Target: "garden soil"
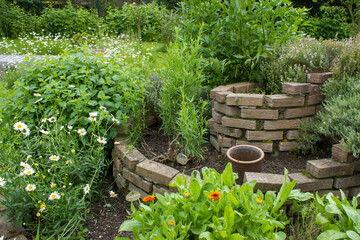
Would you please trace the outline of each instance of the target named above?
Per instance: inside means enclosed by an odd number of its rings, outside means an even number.
[[[84,228],[88,228],[86,240],[95,239],[113,240],[116,236],[121,237],[129,237],[132,235],[127,232],[118,232],[119,227],[123,221],[127,220],[128,212],[130,209],[130,203],[125,200],[125,196],[128,192],[119,192],[116,187],[110,170],[107,177],[106,185],[102,189],[112,190],[119,195],[115,198],[105,198],[105,200],[94,202],[91,206],[91,216],[85,224]],[[158,126],[152,126],[148,131],[144,137],[144,141],[137,146],[137,149],[145,155],[149,159],[161,162],[177,169],[181,172],[189,174],[194,170],[201,170],[202,167],[210,167],[215,169],[221,173],[224,169],[228,161],[225,156],[216,151],[210,144],[204,144],[203,148],[205,160],[191,161],[185,166],[180,165],[173,161],[166,160],[167,157],[174,158],[176,151],[174,151],[175,147],[172,139],[164,135]],[[263,164],[263,172],[279,174],[283,174],[285,167],[291,172],[300,172],[305,170],[307,160],[326,158],[330,157],[330,149],[324,149],[324,153],[316,155],[308,155],[304,156],[293,153],[266,154]]]

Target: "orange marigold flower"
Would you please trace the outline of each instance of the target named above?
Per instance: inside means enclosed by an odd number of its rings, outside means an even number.
[[[172,220],[170,220],[169,223],[170,226],[172,226],[176,223]]]
[[[190,193],[187,191],[185,191],[184,194],[187,198],[188,197],[190,196]]]
[[[220,192],[216,190],[215,191],[211,191],[209,196],[208,197],[214,201],[216,201],[220,200]]]
[[[256,201],[256,202],[260,204],[264,202],[263,201],[261,198],[257,198]]]
[[[150,195],[142,199],[143,202],[149,202],[154,201],[156,197],[154,196],[156,195]]]

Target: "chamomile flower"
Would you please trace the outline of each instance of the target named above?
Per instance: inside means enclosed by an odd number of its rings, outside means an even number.
[[[37,187],[33,184],[28,184],[25,189],[27,191],[34,191],[36,188]]]
[[[40,205],[40,212],[42,212],[46,209],[46,205],[44,203]]]
[[[37,100],[33,103],[37,103],[43,100],[43,98],[41,98]]]
[[[99,137],[97,139],[98,142],[105,145],[107,142],[106,138],[102,137],[103,138]]]
[[[61,158],[60,157],[56,155],[53,155],[49,157],[49,160],[52,161],[57,161]]]
[[[29,127],[28,129],[27,127],[23,129],[22,132],[25,136],[29,136],[30,134],[30,132]]]
[[[100,110],[105,111],[107,110],[106,107],[102,106],[100,106]]]
[[[117,124],[119,124],[119,120],[114,117],[112,117],[112,121]]]
[[[32,156],[31,155],[27,155],[26,160],[30,159]]]
[[[75,86],[73,85],[69,85],[70,88],[75,88]]]
[[[84,187],[84,193],[87,194],[91,191],[90,190],[89,184],[85,184],[87,185]]]
[[[56,187],[56,184],[55,183],[51,183],[50,186],[51,188]]]
[[[33,95],[36,97],[41,97],[41,94],[39,93],[34,93]]]
[[[67,160],[66,163],[67,164],[71,164],[73,162],[71,160]]]
[[[91,117],[91,115],[88,119],[93,122],[97,121],[96,120],[96,117]]]
[[[56,118],[53,116],[49,118],[48,121],[52,123],[56,122]]]
[[[40,120],[42,121],[40,122],[44,122],[43,123],[47,121],[48,119],[47,118],[44,118]]]
[[[115,145],[119,145],[120,143],[120,141],[115,141],[114,143]]]
[[[24,123],[20,121],[21,122],[16,122],[14,125],[14,129],[19,131],[23,131],[26,127],[27,129],[27,125]]]
[[[114,191],[109,191],[110,197],[112,198],[117,197],[117,193],[116,195]]]
[[[73,129],[73,126],[67,126],[68,129],[71,130]]]
[[[56,190],[55,192],[51,193],[48,199],[51,200],[58,199],[56,200],[60,199],[61,196],[60,195]]]
[[[21,161],[20,166],[27,168],[31,168],[31,166],[26,162],[22,162]]]
[[[4,178],[0,177],[0,187],[3,187],[4,186],[6,182]]]
[[[23,170],[24,171],[19,174],[21,175],[31,175],[35,172],[33,168],[29,167],[27,168],[26,168]]]
[[[96,112],[90,112],[89,115],[91,117],[97,117],[98,113]]]
[[[38,131],[45,135],[49,135],[50,133],[51,132],[41,129]]]
[[[81,136],[85,136],[87,132],[86,131],[84,128],[80,128],[82,129],[78,129],[77,133]]]

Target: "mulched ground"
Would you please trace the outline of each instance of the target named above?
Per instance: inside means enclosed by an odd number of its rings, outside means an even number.
[[[88,219],[84,227],[88,229],[87,235],[87,239],[94,239],[113,240],[116,236],[121,237],[130,237],[131,234],[124,232],[118,233],[119,227],[123,221],[127,220],[127,213],[130,209],[130,203],[125,200],[126,193],[122,193],[117,190],[111,171],[106,178],[108,183],[103,189],[111,189],[119,195],[115,198],[106,198],[107,202],[103,201],[93,203],[91,207],[91,212],[92,218]],[[330,150],[325,149],[324,153],[320,155],[309,155],[303,156],[292,153],[266,154],[263,164],[263,172],[270,173],[283,174],[285,167],[291,173],[304,171],[306,167],[306,160],[325,158],[330,157]],[[153,159],[165,163],[164,158],[160,155],[175,157],[174,151],[169,151],[169,144],[173,147],[172,140],[162,134],[158,125],[150,128],[145,136],[144,141],[137,146],[138,150],[144,154],[149,159]],[[218,172],[222,172],[228,162],[226,158],[220,154],[208,143],[203,146],[205,161],[197,161],[189,162],[185,167],[175,162],[165,162],[170,166],[176,168],[181,172],[188,174],[194,170],[199,170],[205,166],[215,168]]]

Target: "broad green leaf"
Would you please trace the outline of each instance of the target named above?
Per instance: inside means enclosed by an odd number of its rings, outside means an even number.
[[[211,232],[204,232],[199,235],[199,239],[213,240],[217,240],[216,239]]]
[[[123,222],[120,227],[119,229],[119,233],[121,231],[133,231],[135,229],[141,229],[142,227],[144,225],[136,220],[128,220],[124,222]]]
[[[316,217],[316,224],[323,225],[327,224],[328,222],[329,224],[329,220],[323,216],[322,215],[321,213],[318,213]]]
[[[207,227],[206,225],[201,225],[203,226],[190,227],[190,231],[195,234],[198,235],[204,232],[205,232],[205,231]]]
[[[358,240],[360,239],[360,235],[354,231],[348,230],[350,231],[346,231],[347,236],[351,239],[354,240]]]
[[[198,181],[199,180],[193,179],[191,179],[190,184],[190,191],[191,197],[193,201],[197,201],[197,200],[199,197],[201,193],[200,189],[200,185]]]
[[[317,240],[329,240],[346,239],[348,237],[347,234],[339,231],[333,230],[328,230],[320,234],[317,238]]]
[[[233,186],[234,182],[234,176],[231,163],[228,163],[225,169],[221,175],[222,180],[224,185],[228,186],[230,188]]]
[[[237,233],[233,233],[235,234],[230,235],[230,237],[226,239],[231,240],[243,240],[244,239],[243,236],[242,236],[239,234]]]
[[[224,227],[226,231],[230,234],[231,232],[231,230],[234,224],[234,220],[235,216],[234,212],[230,204],[225,206],[224,215]]]
[[[339,209],[335,204],[328,204],[330,205],[326,205],[325,208],[326,212],[333,214],[337,214],[341,215],[342,213]]]

